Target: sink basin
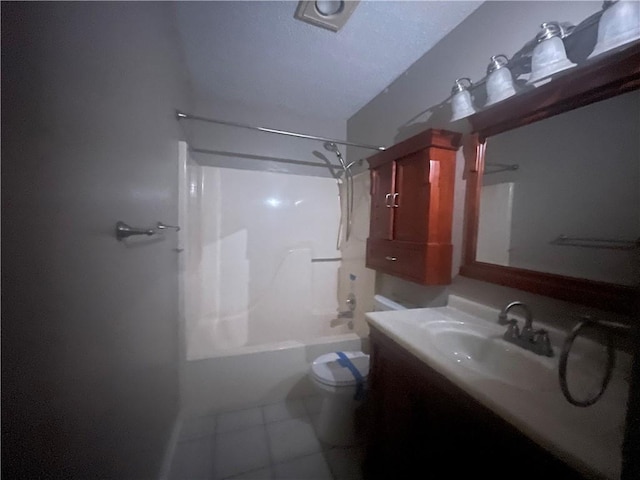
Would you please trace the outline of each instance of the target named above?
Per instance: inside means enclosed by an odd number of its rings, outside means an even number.
[[[451,361],[492,379],[526,390],[547,391],[558,388],[556,375],[548,359],[538,358],[533,354],[503,340],[501,330],[492,326],[449,321],[431,322],[424,326],[432,340],[434,348]]]

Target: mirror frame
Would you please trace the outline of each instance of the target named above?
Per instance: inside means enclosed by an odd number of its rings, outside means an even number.
[[[463,255],[460,274],[464,276],[600,309],[633,316],[638,310],[638,288],[631,286],[620,285],[512,267],[508,267],[476,261],[476,254],[479,220],[479,209],[487,139],[495,135],[640,88],[640,42],[635,42],[613,52],[589,60],[578,66],[561,73],[550,82],[526,92],[521,93],[469,117],[473,129],[471,153],[465,153],[466,163],[465,167],[466,187],[463,241]]]

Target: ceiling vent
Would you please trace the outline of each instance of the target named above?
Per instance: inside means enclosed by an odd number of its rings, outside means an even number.
[[[300,1],[295,13],[295,18],[313,25],[337,32],[343,27],[359,3],[359,0],[317,0],[315,1]]]

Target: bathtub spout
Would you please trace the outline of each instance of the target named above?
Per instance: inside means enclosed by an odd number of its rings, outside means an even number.
[[[353,315],[346,315],[342,316],[339,316],[335,318],[330,321],[330,326],[333,328],[345,325],[351,330],[353,330],[354,326],[353,319]],[[350,312],[343,312],[346,313],[352,313]],[[344,319],[349,319],[347,320]]]

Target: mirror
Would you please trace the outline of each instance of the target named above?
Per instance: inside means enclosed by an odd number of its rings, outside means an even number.
[[[588,60],[545,84],[523,92],[468,117],[474,130],[465,147],[465,169],[466,187],[463,259],[460,275],[631,316],[637,315],[640,271],[640,101],[640,41],[625,48],[602,57]]]
[[[476,260],[480,262],[628,286],[637,285],[640,278],[637,262],[640,233],[640,91],[632,91],[487,138],[480,198]]]

